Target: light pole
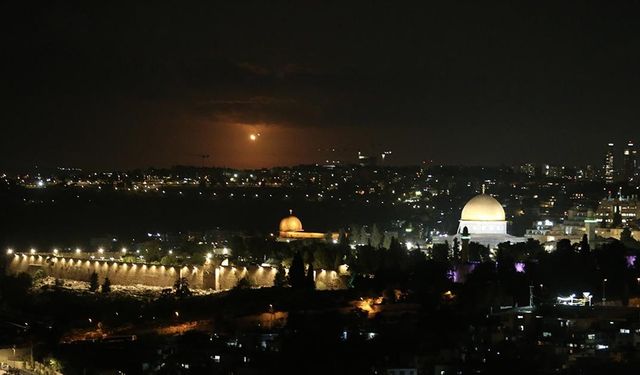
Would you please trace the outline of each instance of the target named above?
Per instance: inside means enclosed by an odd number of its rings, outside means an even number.
[[[602,302],[603,306],[605,305],[606,301],[606,286],[607,278],[605,278],[603,279],[602,288],[603,293],[602,296]]]

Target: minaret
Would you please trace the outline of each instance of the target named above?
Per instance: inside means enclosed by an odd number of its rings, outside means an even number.
[[[465,226],[462,231],[461,238],[461,258],[462,262],[469,262],[469,247],[470,237],[469,232],[467,227]]]

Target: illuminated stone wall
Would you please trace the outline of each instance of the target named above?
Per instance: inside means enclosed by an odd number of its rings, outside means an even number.
[[[187,278],[190,286],[196,289],[206,289],[225,290],[234,288],[242,278],[247,278],[251,287],[272,287],[277,272],[277,268],[260,266],[240,267],[222,266],[215,268],[204,266],[179,267],[101,260],[77,259],[65,257],[55,257],[43,255],[14,254],[11,259],[5,271],[9,274],[16,274],[22,272],[33,274],[39,270],[43,270],[46,275],[57,278],[81,281],[89,281],[90,275],[95,271],[98,275],[100,284],[107,276],[113,285],[144,285],[170,288],[179,276]],[[315,270],[316,288],[320,290],[345,288],[345,272]]]
[[[216,277],[216,290],[223,290],[230,289],[236,286],[239,280],[246,278],[251,286],[256,287],[268,287],[273,286],[274,279],[277,269],[272,267],[261,267],[259,266],[243,267],[222,266],[217,268]]]
[[[277,272],[277,268],[256,266],[246,267],[240,267],[222,266],[217,268],[216,277],[216,290],[224,290],[233,288],[243,278],[247,278],[251,286],[256,287],[268,287],[273,286],[275,276]],[[321,270],[315,270],[315,275],[316,289],[322,290],[337,289],[346,289],[346,272],[341,272]]]
[[[346,276],[341,276],[335,271],[323,270],[315,271],[315,279],[316,289],[322,290],[346,289]]]
[[[172,287],[176,279],[180,276],[187,278],[191,286],[195,288],[207,288],[203,283],[203,271],[196,267],[177,267],[141,264],[135,264],[114,261],[79,259],[59,257],[47,257],[39,255],[15,255],[11,260],[6,271],[11,274],[16,274],[21,272],[34,273],[41,268],[47,276],[63,279],[68,279],[82,281],[89,281],[90,275],[95,271],[98,275],[100,284],[107,276],[113,285],[144,285],[162,287]]]

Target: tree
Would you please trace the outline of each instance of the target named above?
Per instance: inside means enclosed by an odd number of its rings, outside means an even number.
[[[107,294],[110,293],[111,289],[111,283],[108,277],[106,277],[101,287],[101,291],[103,294]]]
[[[237,290],[248,289],[252,287],[252,283],[250,281],[247,277],[244,277],[240,279],[234,288],[235,289]]]
[[[611,228],[617,228],[621,226],[622,224],[622,216],[620,212],[615,212],[613,215],[612,219]]]
[[[362,241],[361,234],[361,228],[358,224],[353,224],[349,227],[351,228],[349,237],[347,238],[351,241],[350,242],[356,245],[357,245]]]
[[[39,269],[33,274],[32,278],[34,282],[44,279],[46,277],[46,273],[43,269]]]
[[[338,244],[341,246],[347,246],[349,245],[349,241],[347,237],[347,235],[344,229],[340,229],[339,231]]]
[[[95,272],[93,272],[90,276],[89,285],[89,289],[91,292],[95,292],[97,291],[99,287],[98,274]]]
[[[634,249],[640,249],[640,242],[633,238],[632,233],[629,227],[625,227],[621,233],[620,236],[620,240],[627,248]]]
[[[572,254],[574,253],[574,249],[570,240],[568,239],[560,239],[556,244],[556,252],[560,254]]]
[[[392,268],[401,269],[405,265],[405,261],[407,257],[407,251],[400,243],[395,237],[391,237],[391,238],[388,250],[384,252],[386,259],[385,264]]]
[[[454,237],[453,242],[453,250],[452,252],[453,258],[456,262],[457,261],[460,259],[460,245],[459,241],[457,237]]]
[[[382,245],[383,237],[376,224],[373,224],[370,241],[371,241],[371,245],[376,248],[380,248]]]
[[[166,255],[161,258],[159,263],[166,266],[173,265],[179,264],[175,255],[169,254],[171,255]]]
[[[174,289],[175,295],[179,298],[183,298],[188,297],[192,295],[192,293],[189,288],[189,284],[187,279],[184,277],[180,277],[182,278],[178,278],[174,284]]]
[[[306,283],[308,288],[311,289],[315,289],[315,284],[314,273],[313,262],[309,262],[306,278]]]
[[[304,287],[305,281],[305,274],[304,263],[301,255],[299,251],[294,255],[289,272],[289,284],[294,288],[300,288]]]
[[[287,279],[285,274],[285,270],[284,266],[280,263],[277,267],[277,271],[274,277],[274,287],[284,287],[288,285],[287,283]]]
[[[488,259],[489,251],[488,247],[482,245],[476,242],[470,242],[468,247],[469,249],[469,261],[474,262],[483,261]]]
[[[250,253],[245,241],[243,237],[239,236],[233,236],[230,241],[232,252],[234,258],[244,260],[250,258]]]
[[[382,244],[381,247],[387,249],[389,249],[391,246],[392,241],[395,239],[394,237],[387,234],[383,234]]]
[[[162,250],[160,241],[154,240],[142,242],[141,246],[142,248],[140,252],[144,257],[144,262],[158,262],[165,255],[165,251]]]
[[[588,240],[587,234],[583,234],[582,239],[580,243],[580,251],[582,254],[586,254],[590,253],[590,246]]]
[[[444,244],[435,244],[432,249],[433,259],[439,262],[445,262],[448,260],[449,250],[449,245],[447,241],[446,240]]]

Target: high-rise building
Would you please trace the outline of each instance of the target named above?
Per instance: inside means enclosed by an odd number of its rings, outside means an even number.
[[[608,143],[607,150],[605,154],[603,169],[603,173],[604,179],[606,183],[613,183],[615,178],[614,159],[614,143]]]
[[[635,147],[633,142],[629,141],[623,152],[623,176],[626,181],[635,181],[638,177],[638,166],[637,151]]]

